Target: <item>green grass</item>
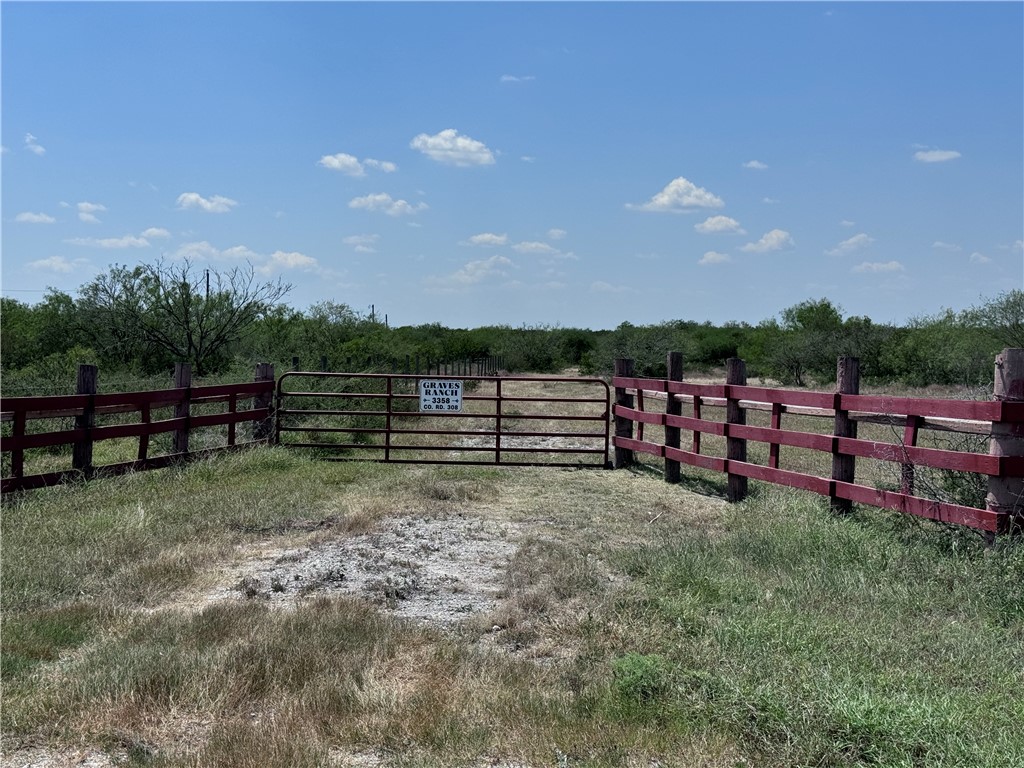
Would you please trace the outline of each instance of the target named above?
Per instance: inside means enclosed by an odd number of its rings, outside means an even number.
[[[735,507],[670,486],[650,473],[393,466],[315,461],[281,449],[256,449],[170,469],[17,495],[4,501],[2,552],[3,730],[5,749],[22,742],[52,746],[92,744],[138,766],[322,766],[359,753],[373,753],[385,766],[475,765],[497,760],[529,766],[742,766],[1012,766],[1024,763],[1024,545],[1008,538],[987,549],[979,536],[881,512],[860,510],[850,518],[832,517],[825,500],[755,484],[750,500]],[[371,532],[382,516],[484,516],[518,526],[518,548],[507,565],[499,609],[452,632],[399,621],[354,598],[310,598],[284,610],[255,599],[192,605],[206,575],[247,547],[270,544],[313,546],[327,537]],[[303,522],[332,520],[330,533],[304,533]],[[489,642],[492,624],[503,626],[499,641]]]
[[[621,554],[624,568],[644,585],[644,615],[658,626],[657,640],[649,645],[659,663],[645,662],[646,674],[657,677],[656,698],[662,718],[714,729],[724,728],[769,763],[801,765],[1015,765],[1024,760],[1024,742],[1007,727],[1024,716],[1024,554],[1017,541],[986,551],[976,539],[920,525],[911,530],[886,515],[868,513],[854,521],[832,518],[820,503],[775,492],[740,507],[732,514],[729,531],[718,540],[693,539]],[[637,695],[623,703],[637,705]]]

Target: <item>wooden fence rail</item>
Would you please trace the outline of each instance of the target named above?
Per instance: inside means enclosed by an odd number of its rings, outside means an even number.
[[[96,392],[97,372],[95,366],[84,365],[79,367],[78,394],[69,396],[7,397],[0,399],[0,451],[5,461],[1,492],[43,487],[76,479],[163,467],[213,452],[271,441],[273,434],[271,419],[275,379],[273,365],[258,364],[254,382],[192,387],[190,366],[179,363],[175,370],[175,388],[165,390],[101,394]],[[71,445],[72,449],[71,466],[63,469],[31,472],[26,470],[26,451]],[[93,459],[95,443],[123,438],[138,439],[135,459],[96,466]],[[225,445],[196,451],[189,448],[189,435],[199,428],[226,426]],[[31,432],[29,426],[33,421],[74,419],[74,428]],[[171,451],[163,455],[151,456],[150,437],[165,433],[172,433]],[[96,425],[98,418],[137,413],[134,422]],[[213,413],[195,413],[196,407],[223,403],[223,410]],[[239,439],[237,425],[252,424],[250,439]],[[174,418],[154,419],[154,410],[174,409]]]
[[[837,392],[810,392],[747,386],[740,361],[729,361],[729,384],[696,384],[669,379],[651,379],[622,375],[613,377],[616,466],[626,466],[637,452],[665,458],[666,480],[675,481],[672,465],[685,464],[727,474],[730,501],[744,497],[747,478],[808,490],[830,498],[834,509],[845,513],[853,502],[968,526],[994,535],[1020,525],[1024,516],[1024,350],[1010,349],[997,358],[995,398],[989,401],[975,401],[860,395],[855,359],[840,358]],[[989,492],[984,509],[915,495],[914,478],[917,467],[987,475]],[[918,445],[922,429],[991,436],[988,454]],[[832,455],[832,471],[828,476],[780,468],[780,446]],[[854,481],[857,457],[896,465],[900,490],[879,488]],[[833,418],[833,432],[826,434],[782,428],[784,414]],[[896,438],[892,442],[857,437],[858,423],[888,424]],[[766,464],[753,463],[746,458],[747,441],[765,444],[768,448]],[[725,455],[714,455],[702,450],[702,434],[725,438]],[[769,427],[746,424],[746,411],[763,411],[769,414]],[[664,427],[665,440],[658,442],[644,439],[644,425]],[[703,411],[707,408],[726,408],[725,420],[708,419]],[[685,449],[679,445],[679,430],[690,431],[693,440]],[[656,409],[645,409],[645,397],[668,401]],[[619,361],[616,371],[631,370],[633,361]],[[685,402],[691,406],[691,415],[681,415]]]

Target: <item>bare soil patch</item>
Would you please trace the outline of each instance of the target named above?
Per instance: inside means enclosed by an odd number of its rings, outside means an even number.
[[[394,615],[445,627],[479,613],[494,610],[504,571],[521,535],[521,526],[455,513],[451,517],[436,518],[423,515],[379,519],[376,531],[355,535],[321,535],[300,546],[262,548],[256,552],[243,553],[243,561],[220,576],[218,585],[204,596],[203,603],[227,599],[255,599],[287,607],[312,595],[347,595],[368,600]]]

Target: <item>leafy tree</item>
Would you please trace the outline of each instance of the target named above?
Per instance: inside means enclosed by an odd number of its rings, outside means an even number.
[[[882,363],[897,375],[899,379],[910,385],[949,384],[972,386],[985,384],[991,381],[993,359],[996,345],[986,331],[968,325],[962,315],[948,309],[936,315],[912,318],[904,329],[894,334],[882,353]]]
[[[1011,290],[968,310],[964,315],[964,319],[967,323],[987,330],[998,343],[1006,347],[1024,348],[1024,290]]]
[[[15,299],[4,297],[0,299],[0,349],[2,353],[0,360],[5,371],[20,368],[31,362],[36,352],[36,332],[32,307]]]
[[[116,265],[81,288],[79,306],[89,321],[89,327],[96,349],[127,363],[142,360],[152,365],[177,360],[191,363],[195,375],[204,375],[228,363],[230,346],[252,332],[259,319],[265,316],[291,288],[280,281],[257,283],[252,265],[223,272],[211,269],[203,273],[193,269],[189,260],[174,265],[161,262],[132,268]]]
[[[32,306],[7,297],[0,300],[0,313],[2,320],[0,327],[3,369],[8,371],[25,367],[51,355],[63,353],[73,348],[83,340],[81,325],[73,299],[67,294],[52,288],[47,291],[44,300]]]

